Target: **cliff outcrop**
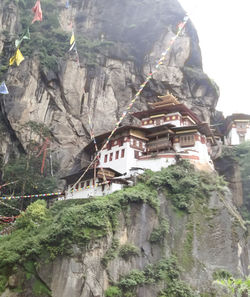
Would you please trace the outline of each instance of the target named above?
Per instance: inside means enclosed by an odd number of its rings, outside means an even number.
[[[45,20],[40,24],[34,23],[31,29],[31,40],[25,42],[21,48],[26,60],[18,67],[7,68],[6,63],[14,50],[14,39],[25,31],[27,23],[31,20],[30,11],[34,1],[17,2],[6,0],[0,3],[0,48],[2,65],[0,78],[5,79],[10,95],[1,96],[1,112],[3,120],[16,143],[14,151],[25,151],[28,145],[26,132],[19,128],[30,120],[42,123],[50,129],[53,139],[51,146],[53,157],[67,168],[73,164],[77,155],[90,139],[89,114],[93,123],[94,133],[98,134],[112,129],[145,78],[169,44],[170,39],[176,32],[178,23],[182,22],[184,11],[176,0],[163,1],[139,0],[131,0],[123,3],[112,0],[106,2],[82,0],[70,2],[70,8],[66,9],[64,1],[43,1],[42,6]],[[157,96],[165,94],[167,90],[171,92],[195,111],[203,121],[209,121],[218,99],[218,89],[210,79],[203,72],[198,37],[193,25],[189,22],[183,34],[178,38],[164,63],[141,94],[140,100],[136,102],[132,111],[146,109],[149,102],[156,100]],[[72,25],[74,29],[79,57],[79,64],[75,55],[68,53]],[[3,138],[0,149],[2,155],[10,154],[13,149],[7,139]],[[134,120],[128,116],[123,123],[130,123]]]

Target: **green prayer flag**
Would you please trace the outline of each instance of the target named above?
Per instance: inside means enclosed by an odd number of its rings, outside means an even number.
[[[15,40],[15,44],[16,48],[19,48],[21,44],[24,39],[29,40],[30,40],[30,35],[29,26],[27,29],[21,38],[22,39],[19,39]]]

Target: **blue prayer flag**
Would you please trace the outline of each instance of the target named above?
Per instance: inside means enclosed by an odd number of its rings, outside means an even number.
[[[2,82],[2,84],[0,86],[0,94],[9,94],[7,87],[5,83],[6,82]]]

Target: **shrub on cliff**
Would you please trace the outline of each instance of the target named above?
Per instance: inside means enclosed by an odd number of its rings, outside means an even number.
[[[170,199],[175,207],[181,210],[188,210],[192,202],[192,199],[199,199],[197,198],[206,199],[210,197],[211,191],[222,190],[225,185],[225,183],[222,178],[214,174],[209,173],[195,170],[194,166],[188,162],[184,160],[185,161],[180,161],[177,165],[173,165],[163,169],[161,171],[154,173],[149,170],[148,169],[145,173],[141,178],[146,184],[155,188],[159,190],[165,191],[167,198]]]

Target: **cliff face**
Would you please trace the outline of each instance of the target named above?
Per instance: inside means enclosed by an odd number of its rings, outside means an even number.
[[[16,143],[15,148],[19,150],[25,150],[27,145],[27,133],[19,127],[29,121],[43,123],[48,126],[53,136],[52,148],[54,157],[66,168],[72,165],[77,155],[90,139],[87,113],[91,116],[96,134],[112,129],[117,121],[164,50],[168,47],[170,39],[176,32],[176,26],[183,20],[184,12],[176,0],[163,1],[139,0],[129,0],[124,3],[111,0],[103,2],[97,1],[80,0],[71,2],[71,7],[66,10],[64,1],[57,1],[51,9],[57,9],[61,29],[69,35],[64,44],[69,42],[72,25],[74,27],[80,60],[80,68],[76,60],[76,56],[65,51],[65,55],[56,61],[58,65],[49,70],[41,69],[37,52],[42,51],[42,45],[32,54],[25,56],[25,61],[18,67],[10,67],[5,75],[6,83],[10,91],[9,95],[1,96],[1,111],[8,129]],[[189,21],[184,33],[175,43],[166,61],[143,91],[140,100],[136,102],[132,111],[146,109],[148,102],[156,100],[157,96],[165,94],[167,90],[171,92],[195,111],[205,121],[210,121],[210,116],[215,107],[218,97],[218,92],[217,88],[202,71],[202,65],[197,33]],[[0,51],[7,60],[13,52],[13,43],[17,33],[21,34],[21,26],[23,10],[21,5],[8,0],[0,2]],[[7,155],[4,147],[8,147],[7,154],[11,152],[8,137],[0,143],[0,151],[2,155]],[[45,10],[48,0],[44,5],[44,25],[49,11]],[[133,120],[129,115],[123,123],[129,123]],[[30,46],[27,40],[26,49]],[[82,46],[84,37],[85,47]],[[26,10],[26,15],[31,12]]]
[[[141,297],[176,296],[199,297],[230,297],[228,293],[221,291],[212,280],[230,274],[240,277],[246,276],[248,272],[247,230],[241,217],[233,205],[231,195],[217,175],[197,172],[189,165],[183,162],[156,173],[148,172],[143,175],[135,187],[130,187],[106,197],[86,200],[57,202],[49,211],[43,201],[38,201],[30,206],[24,215],[18,219],[11,235],[1,239],[0,252],[0,287],[1,297],[31,297],[35,296],[74,297],[134,296]],[[171,289],[180,294],[170,295]],[[112,295],[111,290],[120,292]],[[187,285],[191,286],[192,290]]]
[[[72,255],[67,257],[59,257],[53,261],[36,259],[37,272],[25,270],[9,277],[7,288],[1,297],[33,297],[37,296],[35,289],[37,281],[50,291],[53,297],[104,297],[106,291],[110,285],[115,285],[134,270],[143,271],[147,265],[154,265],[163,259],[169,258],[172,254],[176,256],[182,268],[181,278],[192,286],[198,295],[185,295],[190,297],[197,296],[204,296],[225,297],[230,295],[213,284],[213,274],[221,270],[229,272],[241,277],[247,274],[248,257],[246,232],[241,226],[228,193],[224,198],[224,202],[220,199],[218,193],[213,193],[207,205],[197,202],[193,206],[189,215],[177,212],[163,194],[159,196],[161,210],[159,215],[147,203],[130,203],[129,210],[119,214],[119,225],[116,231],[108,234],[105,238],[91,242],[84,248],[75,245]],[[156,280],[152,283],[146,283],[132,286],[133,296],[142,297],[154,297],[159,296],[159,292],[169,286],[168,282]],[[162,241],[150,242],[151,233],[161,224],[159,218],[168,220],[169,230],[167,236]],[[115,239],[120,247],[125,244],[133,245],[139,252],[135,255],[130,255],[125,259],[118,255],[118,250],[111,249]],[[110,255],[104,267],[103,260],[109,253]],[[22,281],[22,288],[21,293],[14,292],[20,287]],[[39,296],[48,296],[43,290]],[[117,296],[128,296],[126,295],[113,295]]]

